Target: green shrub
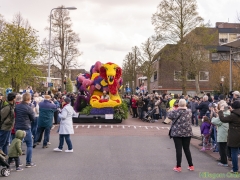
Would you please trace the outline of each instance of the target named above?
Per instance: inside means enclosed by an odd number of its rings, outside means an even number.
[[[128,118],[128,107],[126,101],[122,100],[122,104],[118,106],[114,107],[114,119],[119,119],[124,120]]]
[[[85,107],[85,109],[84,107],[80,113],[81,114],[89,115],[92,108],[93,107],[89,105]]]

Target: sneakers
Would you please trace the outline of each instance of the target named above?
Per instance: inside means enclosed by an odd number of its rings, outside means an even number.
[[[180,172],[181,172],[181,167],[175,167],[174,166],[173,171]]]
[[[69,150],[65,150],[65,152],[73,152],[73,149]]]
[[[234,174],[238,174],[238,172],[234,172],[233,170],[229,171]]]
[[[23,168],[18,167],[17,169],[16,167],[16,171],[23,171]]]
[[[228,164],[224,164],[220,162],[220,163],[217,164],[220,166],[228,167]]]
[[[51,145],[50,141],[49,143],[48,141],[47,145]]]
[[[37,165],[33,163],[27,163],[26,165],[26,169],[27,168],[35,167]]]
[[[43,148],[48,148],[47,144],[46,146],[41,147]]]
[[[19,165],[20,167],[24,165],[22,164],[21,162]]]
[[[56,148],[54,149],[53,150],[53,151],[60,152],[62,152],[62,149]]]
[[[193,171],[194,171],[194,166],[190,166],[189,165],[188,170]]]

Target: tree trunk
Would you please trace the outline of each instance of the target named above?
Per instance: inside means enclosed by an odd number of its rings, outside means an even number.
[[[199,77],[198,72],[195,76],[195,82],[196,90],[196,94],[199,95],[200,93],[199,79]]]
[[[187,74],[186,70],[183,70],[183,72],[182,77],[183,75],[182,80],[182,94],[187,95],[186,84],[187,83],[186,78]]]

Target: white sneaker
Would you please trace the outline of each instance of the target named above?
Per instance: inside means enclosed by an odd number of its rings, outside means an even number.
[[[48,141],[47,145],[51,145],[50,141],[49,143]]]
[[[60,152],[62,152],[62,150],[58,148],[54,148],[56,149],[53,149],[53,151]]]
[[[73,149],[69,150],[65,150],[65,152],[73,152]]]

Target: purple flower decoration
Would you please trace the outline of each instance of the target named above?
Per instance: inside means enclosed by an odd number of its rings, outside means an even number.
[[[110,114],[114,114],[114,108],[107,107],[109,108],[92,108],[90,112],[91,115],[101,115]]]

